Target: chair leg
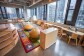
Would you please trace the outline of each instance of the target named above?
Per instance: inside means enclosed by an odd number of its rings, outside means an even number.
[[[59,34],[60,39],[63,37],[61,36],[63,35]]]
[[[60,36],[61,40],[63,36],[61,34]]]
[[[77,38],[76,40],[76,46],[77,44]]]
[[[68,43],[69,45],[70,42],[70,37]]]

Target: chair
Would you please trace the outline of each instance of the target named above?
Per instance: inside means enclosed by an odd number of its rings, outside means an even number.
[[[67,31],[67,35],[70,36],[72,35],[72,32]]]
[[[66,42],[68,42],[68,38],[67,31],[62,29],[61,30],[61,39]]]
[[[55,27],[58,28],[58,36],[61,37],[61,28]]]
[[[78,35],[74,33],[72,33],[70,37],[69,35],[69,39],[68,44],[69,44],[71,39],[76,40],[76,46],[77,44],[78,39],[77,41],[77,39]]]
[[[66,32],[63,32],[65,31],[61,28],[59,28],[58,31],[58,36],[62,38],[62,36],[66,36]]]
[[[64,30],[62,29],[61,28],[62,33],[62,37],[64,35],[68,35],[66,33],[68,32]]]
[[[78,39],[79,39],[78,45],[83,45],[84,47],[84,36],[82,36],[78,35]]]
[[[84,46],[84,37],[82,41],[82,46]]]

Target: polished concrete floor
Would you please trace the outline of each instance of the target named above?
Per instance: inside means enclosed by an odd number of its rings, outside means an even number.
[[[43,49],[39,47],[33,50],[28,53],[25,53],[25,52],[21,43],[20,40],[18,42],[16,46],[7,54],[4,56],[84,56],[84,48],[79,46],[73,46],[69,45],[63,41],[59,39],[58,39],[55,44],[54,44],[50,47],[47,49],[43,50]]]

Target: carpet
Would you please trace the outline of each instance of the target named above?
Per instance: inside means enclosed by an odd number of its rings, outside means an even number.
[[[38,41],[34,43],[29,40],[29,35],[28,37],[29,32],[22,30],[18,30],[19,36],[22,44],[26,53],[27,53],[38,47],[40,44],[40,40],[38,40]]]

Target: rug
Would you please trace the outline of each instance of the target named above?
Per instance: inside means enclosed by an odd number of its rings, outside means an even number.
[[[19,36],[22,44],[26,53],[27,53],[38,47],[40,45],[40,41],[38,39],[38,41],[34,43],[29,40],[29,35],[28,37],[29,32],[25,32],[24,30],[18,30]]]

